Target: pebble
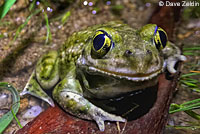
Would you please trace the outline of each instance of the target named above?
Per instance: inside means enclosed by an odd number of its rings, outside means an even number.
[[[20,111],[23,111],[28,107],[29,103],[27,98],[24,98],[20,100]]]
[[[24,113],[23,118],[29,118],[27,119],[31,118],[35,118],[36,117],[43,111],[41,107],[37,105],[35,106],[34,106],[27,110],[25,114]]]
[[[0,102],[0,108],[8,108],[9,109],[11,107],[12,103],[12,96],[10,92],[6,90],[0,90],[0,100],[1,104]]]

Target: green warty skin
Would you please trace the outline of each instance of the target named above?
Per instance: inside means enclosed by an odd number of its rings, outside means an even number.
[[[108,99],[127,93],[152,86],[158,82],[157,79],[160,73],[166,70],[173,74],[177,72],[174,68],[176,62],[186,60],[185,56],[181,55],[180,50],[172,43],[167,40],[166,45],[163,49],[156,49],[153,39],[155,35],[155,24],[148,24],[139,29],[134,29],[120,22],[108,22],[110,23],[90,27],[82,31],[73,33],[66,41],[58,51],[51,51],[40,58],[30,78],[21,95],[30,94],[42,99],[54,107],[54,100],[66,111],[80,118],[91,120],[95,120],[100,130],[104,131],[105,128],[104,121],[126,122],[126,119],[107,112],[91,103],[88,98]],[[98,30],[105,31],[109,38],[107,39],[113,44],[108,51],[103,50],[104,54],[95,51],[93,41]],[[47,90],[52,90],[53,99],[49,97],[46,93]]]

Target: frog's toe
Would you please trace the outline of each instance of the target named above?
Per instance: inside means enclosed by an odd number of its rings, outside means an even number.
[[[173,74],[177,72],[174,67],[175,67],[175,64],[179,61],[186,61],[186,57],[182,55],[176,55],[172,57],[170,57],[168,58],[167,63],[167,70],[171,73]]]
[[[187,60],[186,56],[182,55],[179,55],[178,58],[179,60],[184,62],[185,61]]]
[[[55,107],[54,101],[48,96],[44,96],[42,97],[38,95],[33,92],[30,92],[25,90],[21,92],[20,95],[21,96],[23,96],[27,94],[34,96],[43,100],[49,104],[50,106]]]
[[[102,120],[96,120],[96,122],[98,126],[100,131],[104,131],[105,129],[104,121]]]
[[[105,128],[104,121],[111,121],[122,122],[126,122],[126,119],[122,118],[122,117],[111,114],[108,113],[100,109],[99,108],[97,113],[96,111],[93,118],[95,120],[100,130],[100,131],[104,131]]]
[[[50,98],[52,97],[50,97],[45,93],[47,92],[44,92],[36,81],[32,78],[34,76],[31,76],[31,78],[27,84],[26,85],[22,92],[21,91],[20,96],[23,96],[27,94],[31,95],[43,100],[49,104],[53,107],[55,106],[54,103],[54,101]]]

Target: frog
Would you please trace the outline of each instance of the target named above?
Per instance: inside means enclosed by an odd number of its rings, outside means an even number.
[[[147,24],[140,28],[136,29],[120,21],[113,21],[106,23],[92,26],[78,32],[74,32],[57,51],[53,50],[47,53],[39,59],[34,70],[29,79],[24,89],[20,95],[30,94],[43,100],[54,107],[56,102],[68,113],[82,119],[91,120],[95,121],[100,131],[105,131],[105,121],[118,122],[125,122],[128,120],[121,116],[113,114],[97,106],[90,101],[90,98],[95,99],[108,99],[152,86],[158,83],[158,77],[162,72],[167,71],[172,74],[176,74],[175,63],[182,61],[186,61],[186,57],[182,55],[180,50],[176,45],[169,41],[166,32],[155,24]],[[51,91],[51,95],[47,94]]]

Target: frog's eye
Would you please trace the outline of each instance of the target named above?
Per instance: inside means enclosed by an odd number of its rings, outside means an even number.
[[[108,34],[108,33],[102,30],[100,30],[96,32],[94,38],[93,36],[93,40],[92,55],[93,57],[100,58],[106,55],[111,48],[112,46],[113,48],[114,43],[113,43],[111,38]]]
[[[167,43],[167,39],[168,41],[167,36],[167,35],[165,31],[161,28],[156,26],[154,34],[154,40],[153,38],[154,42],[154,43],[157,49],[161,49],[165,48],[165,47]]]

